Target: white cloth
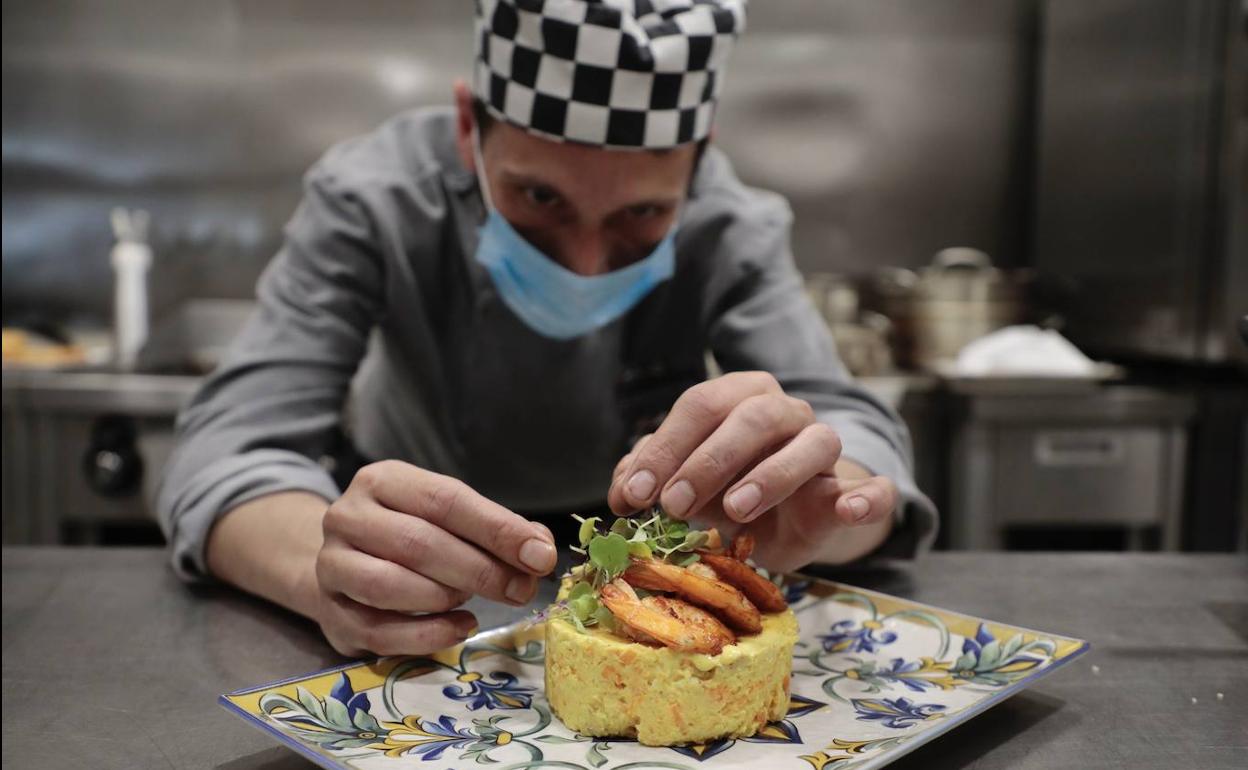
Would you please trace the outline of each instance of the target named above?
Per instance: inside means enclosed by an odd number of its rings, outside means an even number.
[[[1095,375],[1098,365],[1057,332],[1028,325],[1004,327],[967,344],[958,355],[954,368],[958,376],[1018,376],[1089,377]]]

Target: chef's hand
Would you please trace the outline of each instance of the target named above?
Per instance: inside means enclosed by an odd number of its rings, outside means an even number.
[[[463,483],[395,460],[371,464],[358,472],[347,491],[329,507],[323,518],[323,542],[316,560],[315,572],[320,604],[315,614],[328,641],[342,654],[423,654],[458,643],[474,632],[477,622],[471,612],[456,609],[474,594],[520,606],[534,598],[538,576],[549,573],[555,567],[556,551],[550,531],[484,498]]]
[[[889,533],[898,496],[894,483],[841,458],[841,441],[833,429],[816,421],[810,404],[785,394],[773,376],[764,372],[731,373],[689,388],[677,401],[656,432],[643,438],[617,465],[607,500],[612,510],[622,516],[658,503],[669,514],[682,520],[696,516],[700,525],[723,527],[727,534],[745,528],[756,537],[755,560],[773,570],[791,570],[815,560],[847,560],[864,555],[879,545]]]

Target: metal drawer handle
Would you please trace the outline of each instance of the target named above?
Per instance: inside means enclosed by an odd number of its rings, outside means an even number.
[[[1120,464],[1125,456],[1125,442],[1121,436],[1106,432],[1092,431],[1074,432],[1043,432],[1036,435],[1033,446],[1035,461],[1040,465],[1059,467],[1082,466],[1100,467]]]

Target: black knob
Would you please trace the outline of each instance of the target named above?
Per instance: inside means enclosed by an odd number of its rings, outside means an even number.
[[[143,462],[137,448],[137,431],[133,418],[122,416],[111,415],[99,418],[93,427],[90,439],[83,460],[83,468],[86,479],[91,489],[105,497],[118,497],[130,494],[138,489],[143,475]]]

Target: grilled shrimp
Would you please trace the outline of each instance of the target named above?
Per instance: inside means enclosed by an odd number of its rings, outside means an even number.
[[[715,580],[719,579],[718,574],[709,566],[701,561],[699,561],[684,567],[689,571],[707,578]]]
[[[685,568],[651,559],[634,561],[624,574],[624,580],[633,586],[647,590],[671,592],[714,613],[735,629],[748,633],[761,632],[761,618],[758,608],[737,588],[720,580],[708,577]]]
[[[680,600],[654,596],[640,599],[629,584],[618,579],[602,588],[600,598],[622,628],[632,636],[642,641],[654,641],[674,649],[716,655],[720,653],[724,645],[735,642],[735,636],[717,619],[708,613]]]
[[[709,567],[718,579],[739,589],[755,605],[765,613],[782,612],[787,608],[787,603],[779,587],[759,574],[751,567],[742,561],[729,556],[700,552],[701,563]]]
[[[712,614],[683,600],[664,596],[651,596],[641,600],[644,605],[654,607],[682,623],[692,630],[700,640],[706,640],[707,644],[715,650],[709,654],[717,654],[722,647],[736,642],[736,635],[716,617]]]
[[[743,562],[751,556],[755,546],[755,538],[750,534],[743,532],[736,535],[731,542],[730,546],[726,550],[726,555]],[[707,550],[716,550],[715,548],[708,545]]]

